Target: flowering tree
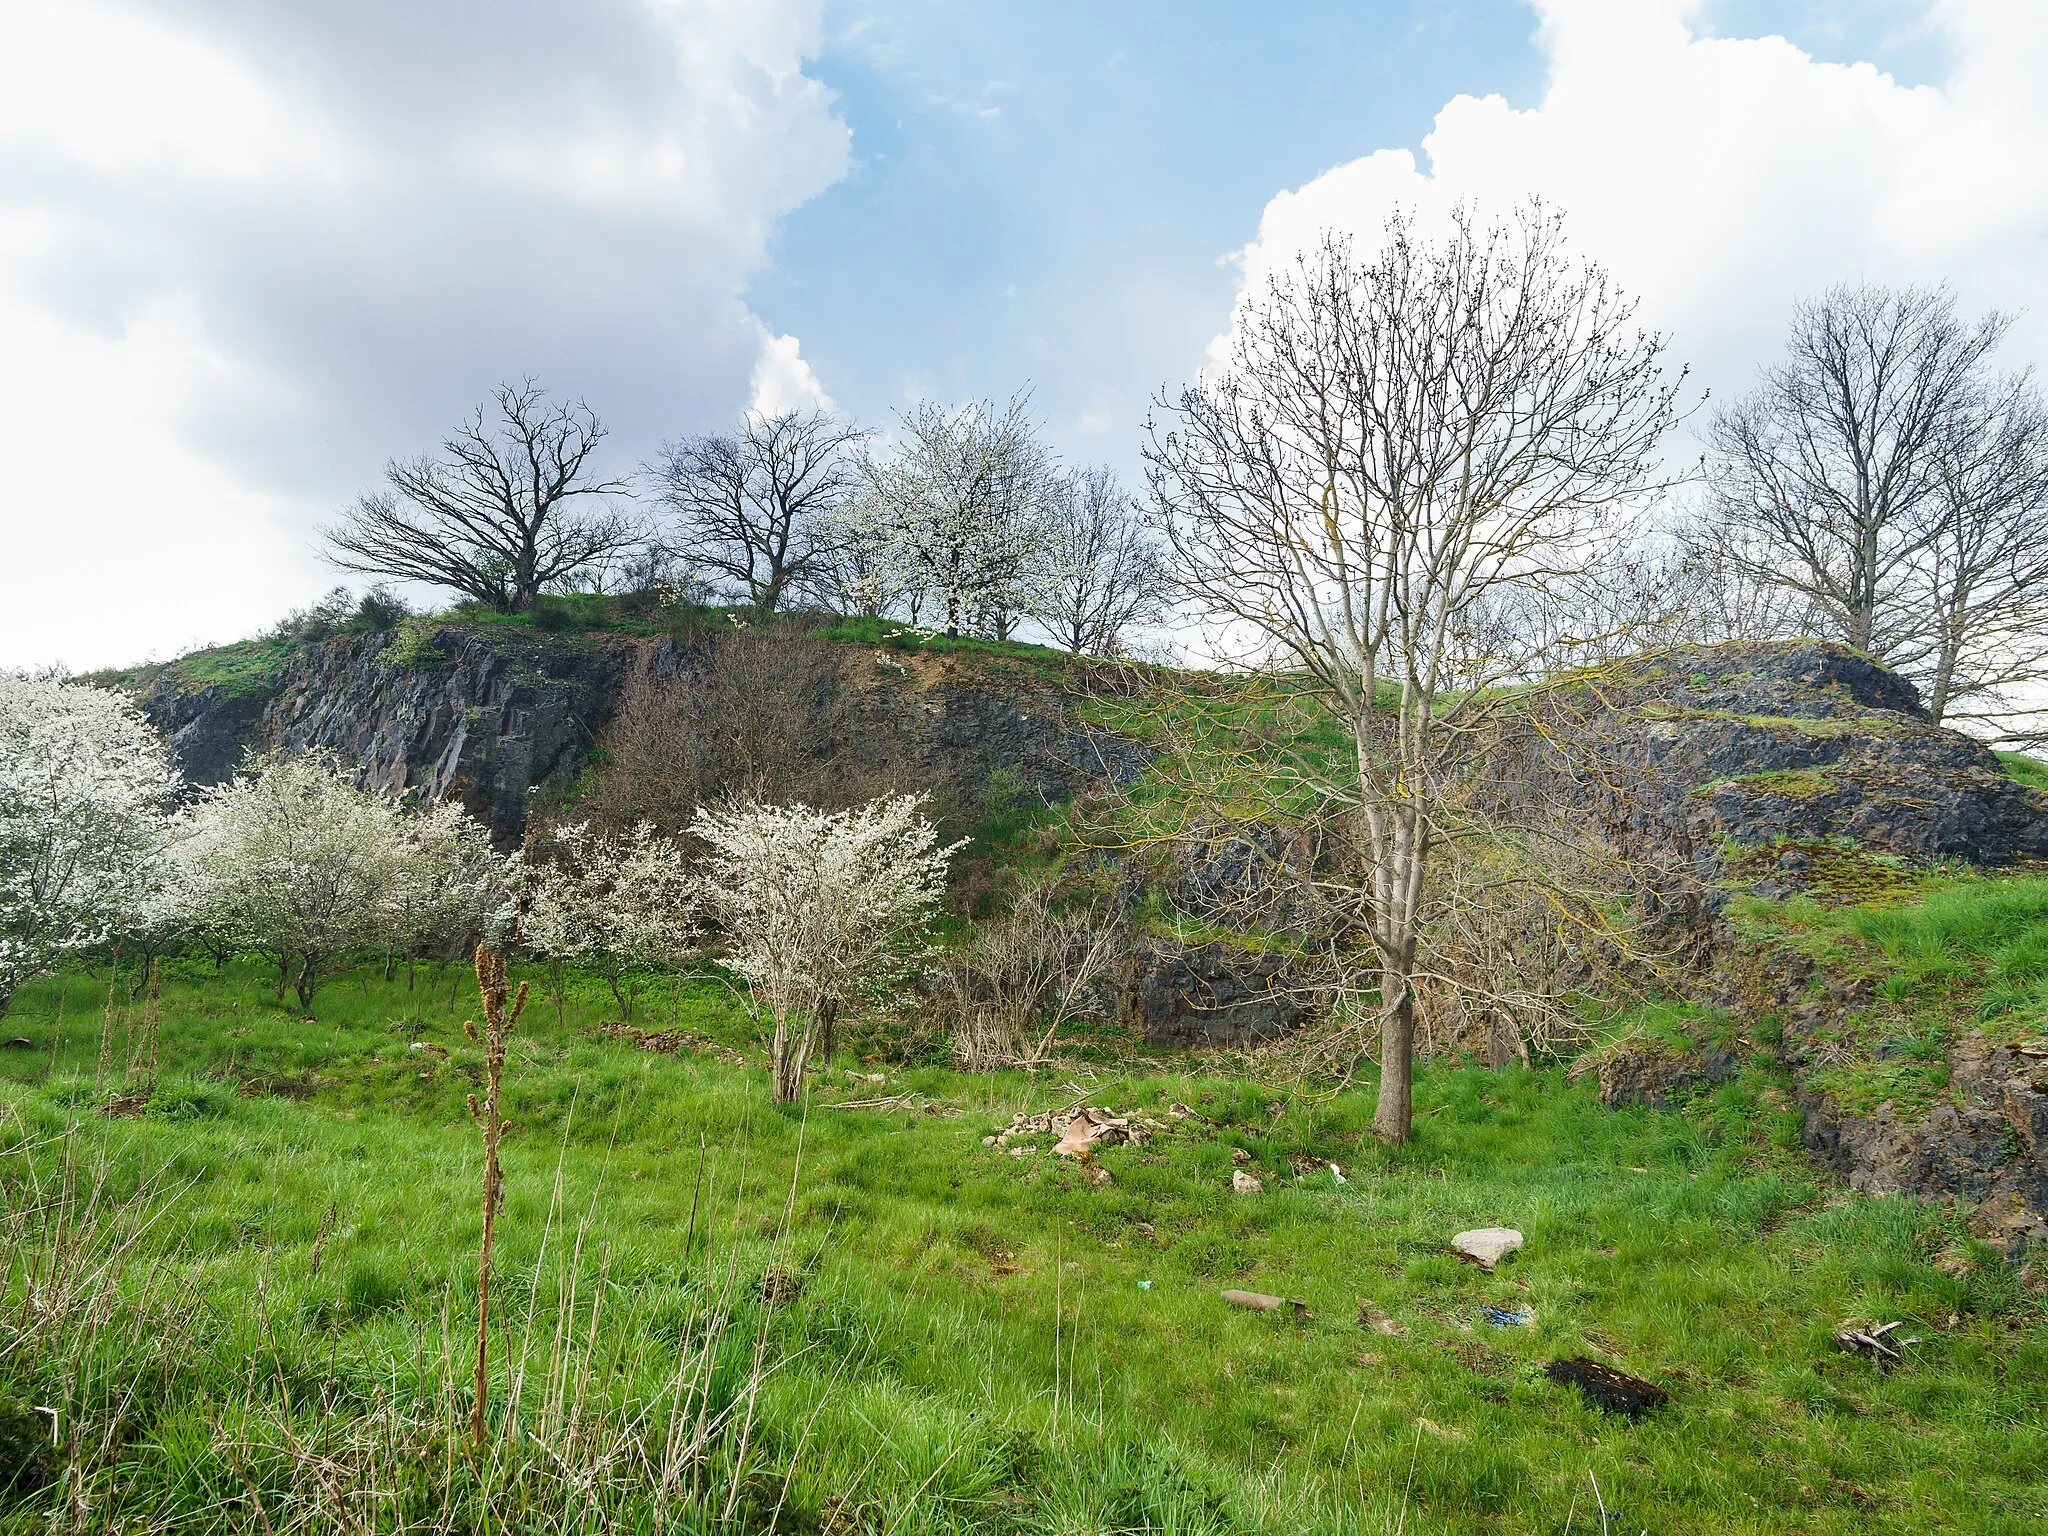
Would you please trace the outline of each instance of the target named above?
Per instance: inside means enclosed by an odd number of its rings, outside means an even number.
[[[1045,568],[1050,536],[1048,508],[1056,483],[1050,455],[1033,430],[1026,397],[1019,395],[1000,410],[984,402],[951,411],[926,401],[903,417],[904,439],[893,453],[863,461],[863,490],[837,517],[842,542],[880,549],[880,572],[944,610],[946,634],[957,637],[965,624],[1005,638],[1031,606]]]
[[[492,846],[487,828],[455,801],[442,801],[402,818],[404,856],[399,863],[389,895],[390,940],[405,953],[410,985],[413,963],[422,953],[438,953],[445,959],[500,935],[511,921],[521,860],[518,854],[502,855]]]
[[[198,922],[236,945],[266,953],[278,967],[278,999],[290,985],[303,1008],[310,1008],[322,975],[350,952],[391,937],[394,891],[412,853],[398,812],[376,796],[347,782],[332,754],[316,751],[297,758],[253,757],[236,778],[212,790],[194,810],[187,855]]]
[[[130,701],[108,691],[51,680],[0,675],[0,1014],[21,982],[49,968],[62,954],[104,941],[126,918],[137,877],[162,840],[177,776],[166,744]]]
[[[816,1042],[823,1010],[858,992],[877,992],[900,978],[929,952],[926,928],[943,890],[949,857],[960,845],[938,847],[936,828],[922,815],[923,796],[879,799],[851,810],[828,813],[800,805],[777,806],[754,803],[700,811],[690,830],[711,849],[700,872],[703,899],[729,943],[725,961],[748,985],[755,1011],[773,1019],[771,1064],[775,1101],[788,1103],[799,1096],[806,1061]]]
[[[536,953],[553,960],[580,959],[600,965],[617,1001],[622,1023],[631,1017],[632,990],[626,974],[635,965],[676,966],[692,954],[697,930],[688,855],[679,841],[662,835],[645,820],[626,832],[604,832],[584,823],[555,826],[548,836],[548,857],[535,865],[533,898],[523,934]]]

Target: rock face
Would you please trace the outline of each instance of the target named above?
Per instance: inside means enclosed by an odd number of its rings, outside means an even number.
[[[1628,1046],[1609,1054],[1597,1064],[1597,1079],[1602,1104],[1610,1108],[1639,1107],[1665,1109],[1683,1102],[1705,1088],[1733,1079],[1740,1065],[1731,1052],[1709,1047],[1696,1055],[1676,1053],[1642,1046]]]
[[[1134,1010],[1148,1043],[1169,1046],[1245,1045],[1275,1038],[1301,1026],[1314,1012],[1315,998],[1295,961],[1283,952],[1250,950],[1220,942],[1187,946],[1171,940],[1144,937],[1135,946]]]
[[[138,701],[144,712],[165,735],[187,780],[197,786],[211,786],[229,780],[248,749],[262,744],[263,714],[274,694],[267,689],[236,693],[215,685],[189,690],[162,679],[144,692]]]
[[[1889,1100],[1859,1114],[1813,1084],[1811,1076],[1836,1055],[1857,1011],[1871,1002],[1868,984],[1830,982],[1807,956],[1787,952],[1752,957],[1737,966],[1730,1001],[1751,1012],[1774,1007],[1784,1019],[1782,1053],[1798,1084],[1806,1146],[1816,1159],[1861,1192],[1904,1193],[1948,1199],[1973,1209],[1973,1226],[2015,1255],[2030,1242],[2048,1241],[2048,1042],[2013,1047],[1972,1035],[1956,1039],[1944,1051],[1950,1087],[1925,1113],[1905,1111]]]
[[[1610,823],[1621,843],[1687,859],[1703,886],[1727,875],[1727,850],[1845,839],[1868,851],[1922,860],[1949,857],[1989,866],[2048,856],[2048,796],[2014,782],[1982,743],[1930,723],[1911,684],[1842,646],[1804,643],[1691,647],[1637,668],[1613,687],[1603,685],[1588,725],[1599,766],[1581,793]]]
[[[139,699],[146,714],[169,734],[188,778],[200,786],[226,780],[248,749],[332,749],[368,785],[388,793],[459,799],[509,842],[523,834],[536,790],[564,788],[585,765],[637,668],[665,675],[699,669],[720,638],[553,636],[520,629],[449,624],[410,646],[391,633],[344,634],[296,651],[274,683],[237,693],[181,687],[173,670],[160,677]],[[834,647],[859,725],[828,750],[912,787],[936,790],[957,806],[977,808],[996,770],[1008,770],[1018,792],[1061,801],[1095,782],[1125,783],[1143,771],[1149,755],[1137,743],[1074,719],[1069,699],[1050,689],[976,687],[972,675],[955,680],[937,669],[883,671],[854,647]]]

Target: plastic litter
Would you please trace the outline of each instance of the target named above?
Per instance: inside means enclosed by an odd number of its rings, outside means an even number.
[[[1478,1310],[1481,1316],[1491,1325],[1497,1328],[1522,1327],[1534,1325],[1535,1317],[1533,1310],[1527,1308],[1505,1309],[1482,1305]]]

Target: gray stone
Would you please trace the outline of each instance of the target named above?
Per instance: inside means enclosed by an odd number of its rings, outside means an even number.
[[[1486,1228],[1469,1230],[1455,1234],[1451,1240],[1452,1249],[1489,1272],[1493,1271],[1501,1260],[1524,1246],[1523,1234],[1512,1228]]]

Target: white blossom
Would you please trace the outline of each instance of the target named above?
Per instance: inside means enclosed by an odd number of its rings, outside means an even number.
[[[488,828],[457,802],[445,800],[402,817],[404,853],[388,896],[391,940],[409,958],[434,951],[446,956],[505,934],[513,920],[522,860],[518,854],[500,854],[492,845]]]
[[[109,691],[52,680],[0,675],[0,1013],[21,982],[51,967],[62,954],[102,942],[133,912],[139,893],[138,877],[161,842],[178,777],[164,741],[129,700]]]
[[[624,979],[634,965],[679,966],[694,953],[696,926],[693,886],[687,849],[643,820],[627,832],[604,832],[586,823],[564,824],[549,831],[547,860],[535,864],[533,896],[524,931],[525,942],[538,954],[549,959],[592,962],[603,970],[625,1019],[632,1003]]]
[[[862,460],[862,492],[835,515],[841,539],[848,548],[862,550],[869,567],[864,598],[891,589],[934,604],[949,636],[971,627],[1004,639],[1034,604],[1045,576],[1051,529],[1049,505],[1057,485],[1049,454],[1033,432],[1024,396],[999,409],[985,402],[950,411],[925,401],[903,417],[904,439],[892,452]]]
[[[210,791],[195,809],[184,858],[192,878],[196,921],[241,947],[266,952],[279,967],[278,995],[291,984],[303,1007],[310,1007],[323,972],[355,950],[390,939],[394,891],[413,855],[398,812],[381,799],[347,781],[333,755],[318,750],[296,758],[255,758],[235,779]]]
[[[815,1038],[820,1008],[857,994],[877,992],[899,979],[929,953],[926,928],[943,891],[948,862],[960,844],[941,848],[933,825],[921,814],[924,796],[880,799],[849,811],[823,812],[802,805],[776,806],[753,803],[700,810],[690,829],[710,850],[700,872],[702,899],[727,939],[726,965],[746,982],[757,1011],[773,1019],[775,1094],[780,1102],[795,1098]]]

